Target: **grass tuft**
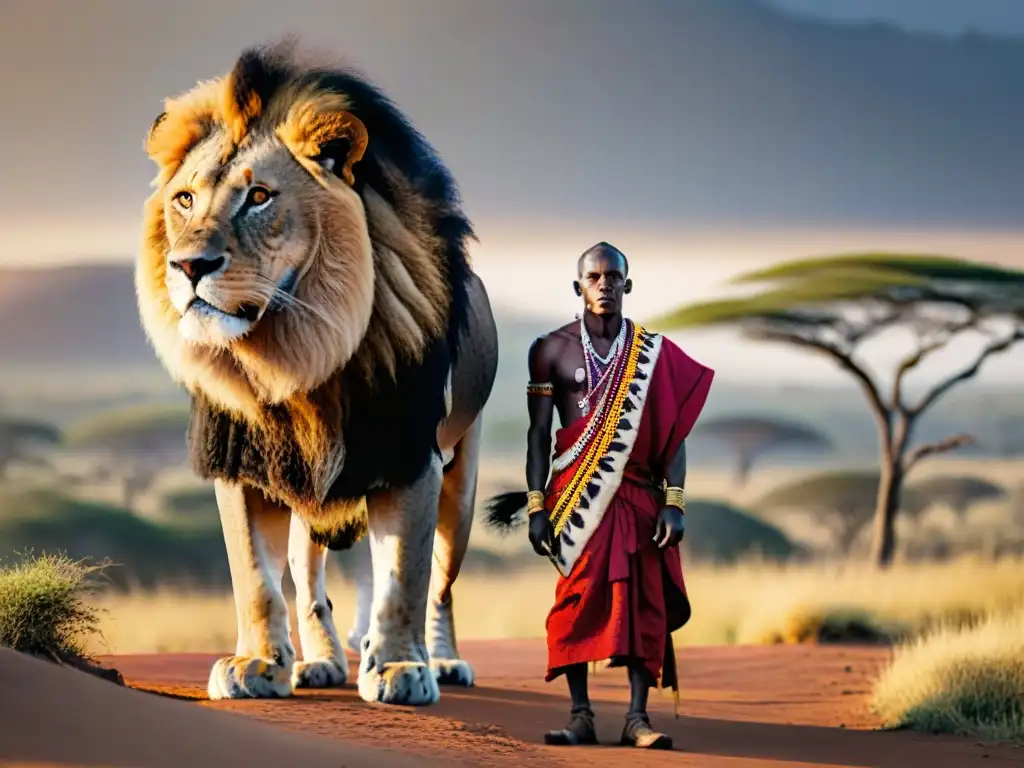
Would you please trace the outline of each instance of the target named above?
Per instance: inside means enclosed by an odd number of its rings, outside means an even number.
[[[704,617],[703,621],[731,622],[735,628],[734,642],[741,644],[818,642],[895,642],[925,633],[937,627],[971,625],[991,614],[1013,609],[1024,592],[1024,562],[1017,558],[993,562],[977,558],[964,558],[954,561],[935,563],[899,563],[882,572],[865,564],[787,566],[750,568],[744,567],[718,571],[713,579],[705,580],[704,571],[693,572],[694,624],[700,608],[716,615]]]
[[[747,636],[746,641],[759,644],[877,643],[887,644],[907,635],[910,631],[904,624],[890,620],[886,620],[863,608],[839,606],[797,607],[779,617],[778,626],[767,626]]]
[[[1024,605],[1012,612],[992,614],[981,622],[939,627],[898,647],[891,665],[879,677],[873,693],[872,710],[881,717],[886,727],[1024,743]]]
[[[0,644],[18,651],[62,662],[75,659],[88,659],[87,648],[89,639],[99,634],[100,624],[99,609],[89,600],[92,590],[91,576],[105,568],[107,564],[89,565],[60,555],[46,554],[36,557],[26,554],[20,562],[0,568]]]

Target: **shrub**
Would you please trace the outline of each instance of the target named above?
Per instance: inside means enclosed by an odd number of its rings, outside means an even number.
[[[61,661],[86,657],[85,646],[89,637],[98,633],[98,611],[87,599],[91,590],[90,575],[105,568],[104,564],[90,566],[62,555],[44,555],[37,558],[26,556],[22,562],[0,569],[0,644],[22,652]]]
[[[780,529],[748,512],[721,501],[709,499],[695,499],[687,503],[685,523],[685,533],[682,546],[686,561],[697,561],[721,564],[731,564],[746,558],[759,557],[767,561],[784,561],[799,554],[800,550]]]
[[[758,628],[746,627],[747,636],[741,638],[741,642],[759,644],[871,643],[887,644],[910,633],[907,628],[896,622],[882,620],[871,611],[855,607],[835,606],[799,607],[779,617],[777,624],[771,624]]]

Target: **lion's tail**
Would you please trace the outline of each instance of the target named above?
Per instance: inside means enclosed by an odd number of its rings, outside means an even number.
[[[510,533],[525,524],[527,520],[526,508],[528,499],[526,491],[511,491],[493,496],[484,505],[485,510],[484,523],[490,528],[500,533]]]

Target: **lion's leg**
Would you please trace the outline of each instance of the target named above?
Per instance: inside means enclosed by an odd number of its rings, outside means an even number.
[[[356,589],[356,607],[352,625],[348,633],[346,644],[356,653],[360,652],[362,640],[369,630],[373,591],[372,555],[368,537],[363,537],[349,550]]]
[[[290,513],[287,509],[266,499],[260,490],[217,480],[214,485],[227,552],[237,617],[238,633],[235,655],[217,660],[212,669],[208,685],[210,699],[241,698],[267,698],[287,696],[292,694],[291,675],[296,655],[289,634],[288,607],[282,591],[282,581],[287,554]]]
[[[456,447],[454,457],[444,476],[440,499],[437,532],[434,542],[434,561],[428,606],[427,640],[431,666],[441,685],[473,686],[474,681],[473,667],[459,657],[454,620],[452,588],[458,576],[468,545],[472,526],[476,495],[482,418],[478,417]]]
[[[296,609],[302,656],[302,660],[295,663],[291,681],[295,688],[325,688],[345,685],[348,677],[348,663],[333,620],[333,611],[326,592],[325,563],[328,549],[313,542],[307,525],[298,515],[292,514],[288,548],[288,561],[296,592]]]
[[[436,524],[442,473],[440,458],[432,456],[425,473],[410,487],[379,492],[367,497],[374,591],[369,631],[362,641],[358,691],[365,701],[404,705],[427,705],[435,703],[439,697],[438,685],[430,666],[424,635],[433,539]]]

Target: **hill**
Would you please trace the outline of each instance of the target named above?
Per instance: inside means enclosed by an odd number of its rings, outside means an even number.
[[[184,397],[161,368],[142,331],[136,311],[131,264],[90,264],[42,269],[0,269],[0,369],[6,372],[0,387],[0,411],[13,410],[64,423],[84,417],[92,410],[126,406],[132,402],[183,401]],[[774,386],[770,383],[743,385],[724,379],[716,384],[707,406],[707,414],[752,410],[770,413],[785,413],[819,425],[842,439],[836,459],[853,456],[873,458],[876,442],[875,428],[853,383],[838,391],[816,387]],[[526,413],[524,404],[525,354],[532,340],[550,329],[551,319],[525,316],[497,303],[494,307],[499,335],[499,368],[485,423],[487,449],[520,458],[525,450]],[[950,394],[919,428],[921,440],[934,440],[956,432],[973,432],[988,442],[984,450],[1019,454],[1024,448],[1017,428],[1024,420],[1019,394],[988,391],[972,386]],[[730,451],[715,441],[702,441],[694,461],[732,462]]]
[[[34,366],[90,364],[116,365],[159,365],[142,331],[136,307],[132,268],[129,264],[85,264],[41,270],[0,269],[0,328],[6,329],[0,336],[0,364]]]

